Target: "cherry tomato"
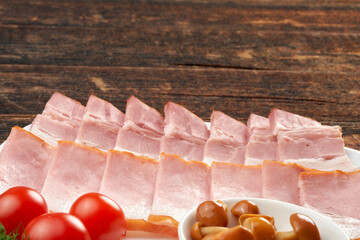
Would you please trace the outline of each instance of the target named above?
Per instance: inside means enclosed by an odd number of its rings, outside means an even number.
[[[71,240],[91,240],[89,233],[83,223],[77,217],[67,213],[47,213],[49,214],[44,214],[35,218],[27,225],[23,234],[23,239],[28,240]]]
[[[104,195],[97,193],[88,193],[78,198],[73,204],[70,210],[70,213],[78,217],[84,224],[87,228],[90,234],[92,240],[118,240],[124,238],[126,234],[126,221],[125,216],[122,210],[118,204],[111,199]]]
[[[3,226],[8,234],[11,232],[18,231],[19,235],[19,240],[24,228],[34,218],[42,214],[47,213],[48,209],[46,202],[39,192],[33,189],[26,187],[13,187],[4,192],[0,197],[0,221]]]

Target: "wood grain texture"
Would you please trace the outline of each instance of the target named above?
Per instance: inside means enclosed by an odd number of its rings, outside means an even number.
[[[110,66],[214,66],[249,69],[312,71],[357,72],[360,61],[359,42],[360,16],[358,8],[328,7],[307,9],[302,7],[234,4],[208,4],[201,2],[191,4],[187,2],[173,4],[158,2],[123,3],[51,2],[32,2],[21,4],[17,1],[12,1],[2,5],[0,15],[1,46],[0,63],[6,64],[53,65]]]
[[[342,126],[346,145],[360,150],[360,0],[332,0],[311,1],[305,0],[225,0],[179,0],[175,1],[153,0],[119,1],[111,0],[79,1],[0,0],[0,142],[4,141],[14,125],[26,126],[42,111],[46,102],[54,91],[58,91],[85,104],[89,95],[93,94],[111,102],[124,112],[127,98],[133,94],[160,111],[168,100],[182,104],[205,120],[209,120],[212,109],[220,110],[244,122],[251,112],[267,116],[271,108],[276,107],[313,118],[325,124]]]

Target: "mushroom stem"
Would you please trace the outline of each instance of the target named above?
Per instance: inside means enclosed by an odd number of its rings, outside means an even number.
[[[290,231],[286,232],[276,232],[275,235],[275,240],[296,240],[298,239],[296,233],[293,231]]]
[[[210,227],[202,227],[200,230],[202,236],[205,236],[211,234],[216,234],[228,229],[227,227],[212,226]]]

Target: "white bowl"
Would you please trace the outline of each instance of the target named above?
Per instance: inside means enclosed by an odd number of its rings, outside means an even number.
[[[311,210],[292,204],[284,202],[274,200],[258,198],[232,198],[230,199],[221,200],[229,207],[228,215],[229,217],[229,222],[228,226],[231,227],[237,225],[237,220],[230,212],[231,207],[239,201],[242,200],[248,200],[252,201],[258,205],[261,214],[269,215],[274,217],[276,229],[279,231],[291,231],[292,229],[289,220],[290,215],[294,213],[301,213],[306,215],[313,219],[317,226],[319,230],[320,234],[322,240],[347,240],[349,239],[343,231],[339,227],[329,220],[324,216]],[[191,240],[190,233],[191,226],[196,222],[195,213],[196,215],[196,208],[186,214],[180,223],[178,228],[178,232],[179,240]]]

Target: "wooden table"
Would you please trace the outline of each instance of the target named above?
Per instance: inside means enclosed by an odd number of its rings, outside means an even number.
[[[127,98],[132,94],[161,111],[166,101],[174,101],[183,105],[205,120],[209,120],[211,111],[217,109],[245,122],[251,112],[266,116],[273,107],[279,108],[313,118],[325,124],[340,125],[343,129],[344,139],[348,147],[360,150],[360,1],[341,1],[324,0],[316,2],[301,0],[257,0],[253,1],[217,0],[188,0],[168,1],[159,0],[139,1],[84,1],[0,0],[0,142],[5,141],[13,125],[24,126],[31,123],[36,114],[41,113],[46,102],[54,91],[58,91],[85,104],[89,95],[93,94],[111,102],[124,112]]]

